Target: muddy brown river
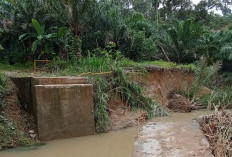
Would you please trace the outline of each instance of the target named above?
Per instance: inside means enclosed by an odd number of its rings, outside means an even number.
[[[135,139],[136,134],[137,135],[138,131],[144,124],[140,126],[131,128],[124,129],[117,131],[112,131],[108,133],[82,137],[67,139],[62,140],[58,140],[47,142],[47,144],[36,149],[30,150],[17,149],[13,149],[5,151],[0,152],[0,157],[130,157],[132,152]],[[199,116],[204,115],[211,114],[207,111],[197,111],[190,113],[171,113],[168,117],[153,118],[147,122],[172,122],[179,121],[183,119],[192,119]]]

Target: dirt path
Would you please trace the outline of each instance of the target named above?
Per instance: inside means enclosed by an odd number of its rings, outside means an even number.
[[[212,157],[208,142],[199,128],[199,123],[194,120],[189,119],[185,120],[182,119],[178,121],[172,122],[155,122],[149,123],[142,128],[138,134],[138,137],[135,143],[133,152],[131,157],[195,157]]]

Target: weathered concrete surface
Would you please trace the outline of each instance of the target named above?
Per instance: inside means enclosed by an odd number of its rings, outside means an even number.
[[[33,85],[48,85],[63,84],[88,84],[88,78],[86,77],[33,77],[32,84]]]
[[[134,149],[131,157],[194,157],[192,156],[201,157],[213,157],[209,148],[209,144],[207,140],[204,136],[201,130],[200,130],[198,122],[194,121],[180,121],[178,122],[154,123],[149,123],[141,129],[138,135],[138,139],[136,141],[134,145]]]
[[[37,126],[39,136],[41,140],[47,140],[65,138],[69,137],[87,135],[91,135],[95,133],[95,128],[93,110],[93,89],[92,85],[88,84],[88,78],[84,77],[11,77],[11,79],[15,84],[18,89],[18,96],[21,102],[21,104],[25,105],[25,109],[30,113],[34,115]]]
[[[35,85],[52,85],[61,84],[65,85],[74,84],[88,84],[88,78],[86,77],[32,77],[31,84],[31,91],[30,91],[32,94],[32,113],[36,118],[38,113],[36,103],[35,89]]]
[[[32,105],[33,103],[31,89],[32,88],[31,85],[31,81],[32,77],[11,77],[10,79],[13,81],[18,90],[17,95],[20,102],[20,103],[27,112],[32,113],[33,113],[33,105]]]
[[[35,85],[35,97],[36,101],[37,117],[38,133],[41,140],[47,140],[64,138],[77,136],[90,135],[95,133],[95,129],[93,109],[93,89],[92,85],[88,84],[72,84],[68,85]]]

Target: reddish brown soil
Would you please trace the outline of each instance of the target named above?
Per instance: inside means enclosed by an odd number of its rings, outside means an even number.
[[[131,127],[139,125],[140,123],[145,121],[146,117],[146,113],[145,112],[141,110],[137,110],[133,112],[129,106],[124,102],[119,99],[121,98],[117,98],[117,99],[113,101],[114,100],[109,101],[109,111],[108,113],[110,118],[111,126],[111,130],[116,130],[128,127]]]
[[[161,104],[165,106],[169,105],[168,104],[168,96],[171,92],[176,91],[181,91],[190,89],[194,80],[194,76],[193,73],[179,70],[170,70],[160,69],[162,70],[157,70],[150,73],[147,77],[145,86],[147,90],[146,90],[145,94],[150,97],[154,99]]]
[[[5,99],[6,103],[3,108],[1,108],[0,112],[4,117],[15,125],[20,131],[25,132],[28,136],[29,137],[29,130],[35,130],[36,126],[35,127],[34,117],[23,110],[21,109],[17,95],[17,90],[12,81],[8,80],[6,85],[7,87],[7,93]]]
[[[145,95],[151,98],[157,102],[164,106],[167,106],[169,101],[168,97],[172,92],[181,91],[188,91],[192,86],[194,80],[194,76],[193,72],[189,72],[181,70],[175,69],[154,68],[149,71],[149,72],[146,76],[142,76],[137,73],[132,73],[131,76],[132,79],[142,84],[145,89],[144,95]]]

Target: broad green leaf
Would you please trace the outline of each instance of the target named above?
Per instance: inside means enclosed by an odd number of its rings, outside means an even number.
[[[38,21],[34,19],[32,19],[32,23],[38,35],[40,35],[44,34],[44,28],[40,25]]]
[[[44,38],[47,39],[51,39],[51,38],[56,36],[56,34],[55,33],[51,33],[51,34],[44,35]]]
[[[39,43],[39,41],[37,40],[33,42],[31,50],[34,54],[36,50]]]
[[[34,33],[27,33],[23,34],[19,36],[19,40],[23,40],[23,41],[29,38],[36,37],[36,34]]]
[[[19,36],[19,40],[21,40],[28,36],[28,33],[24,33],[26,34],[23,34]]]
[[[61,37],[64,36],[65,33],[67,29],[65,28],[67,27],[60,27],[58,33],[57,32],[57,37]]]
[[[38,37],[37,35],[37,39],[41,41],[41,39],[42,41],[44,37],[42,36],[44,35],[39,35]]]

